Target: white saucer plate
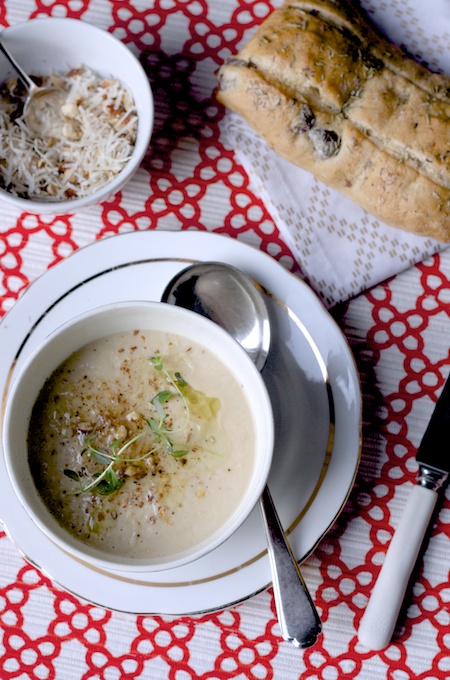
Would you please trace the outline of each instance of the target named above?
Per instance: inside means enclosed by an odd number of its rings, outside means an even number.
[[[43,338],[71,317],[100,305],[121,300],[159,300],[165,286],[176,273],[193,262],[207,260],[221,261],[238,267],[260,284],[269,307],[273,324],[273,346],[263,374],[273,402],[276,428],[276,442],[269,486],[295,556],[300,563],[309,555],[339,515],[352,488],[361,452],[361,395],[358,375],[347,341],[332,318],[309,287],[269,256],[232,238],[203,232],[145,231],[110,237],[83,248],[47,272],[30,286],[0,324],[0,345],[2,349],[0,372],[0,391],[3,411],[8,389],[24,360]],[[137,614],[194,614],[221,609],[246,599],[270,585],[271,577],[262,522],[258,506],[236,533],[217,550],[189,565],[167,571],[148,574],[101,571],[64,553],[37,529],[16,497],[8,479],[2,454],[0,458],[0,516],[8,534],[25,557],[61,586],[84,600],[106,608]]]

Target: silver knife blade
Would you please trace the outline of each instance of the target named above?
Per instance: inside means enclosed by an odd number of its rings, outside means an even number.
[[[442,444],[448,440],[450,433],[450,378],[447,378],[443,388],[433,411],[431,418],[424,434],[416,455],[416,459],[419,465],[419,472],[418,483],[422,483],[420,468],[430,468],[440,474],[442,478],[441,485],[445,480],[450,471],[450,454],[447,447]]]

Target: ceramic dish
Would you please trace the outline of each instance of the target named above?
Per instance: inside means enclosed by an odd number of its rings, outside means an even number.
[[[352,487],[360,457],[361,398],[359,381],[353,358],[343,334],[310,288],[267,255],[233,239],[209,233],[148,231],[116,236],[95,243],[77,252],[47,272],[30,287],[3,320],[0,326],[0,345],[4,348],[0,374],[0,392],[4,400],[11,380],[29,354],[44,336],[73,315],[110,302],[135,299],[159,300],[166,284],[175,273],[197,259],[224,261],[241,269],[263,286],[274,326],[274,342],[263,376],[272,399],[275,415],[276,441],[269,486],[295,555],[300,562],[308,556],[339,515]],[[258,507],[234,535],[215,551],[187,566],[147,575],[98,570],[83,562],[75,560],[40,535],[16,498],[7,480],[2,456],[0,460],[0,516],[8,533],[25,557],[40,568],[60,585],[83,599],[108,608],[134,613],[192,614],[220,609],[245,599],[267,587],[271,580],[262,522]]]
[[[273,420],[270,399],[262,377],[252,360],[235,339],[214,322],[189,310],[155,301],[130,301],[97,307],[72,319],[55,330],[30,356],[11,387],[5,410],[2,446],[7,470],[19,501],[42,533],[71,556],[102,569],[144,573],[169,569],[190,563],[218,547],[238,529],[256,505],[266,484],[273,453]],[[155,419],[160,415],[151,409],[151,398],[155,396],[155,370],[139,344],[138,334],[151,347],[169,337],[162,356],[175,357],[183,376],[191,364],[196,366],[191,377],[202,379],[202,362],[210,361],[207,384],[213,391],[221,381],[221,427],[213,430],[219,441],[224,428],[237,445],[222,448],[213,456],[207,452],[205,438],[199,437],[201,464],[186,474],[196,463],[193,450],[180,460],[173,459],[168,451],[142,418],[134,431],[126,428],[132,424],[121,409],[130,403],[122,390],[138,401]],[[90,476],[67,480],[59,466],[52,468],[48,455],[38,456],[43,443],[31,449],[41,464],[31,466],[28,435],[33,412],[48,378],[65,362],[89,344],[95,343],[95,358],[76,360],[61,385],[64,406],[60,408],[46,398],[52,456],[71,449],[70,462],[78,472],[90,467],[88,454],[81,451],[93,437],[95,447],[98,434],[105,441],[105,430],[98,424],[108,422],[106,439],[115,436],[120,422],[126,433],[119,447],[146,433],[137,450],[131,446],[122,456],[132,462],[145,452],[150,460],[153,449],[156,468],[145,467],[142,484],[134,476],[122,478],[123,488],[107,498],[87,492],[79,496],[69,494],[99,481]],[[198,418],[188,416],[189,398],[184,397],[186,406],[179,411],[175,410],[169,436],[189,447],[183,438],[189,426],[195,442],[195,426],[201,429]],[[79,418],[86,423],[93,410],[96,416],[94,429],[80,441]],[[43,478],[59,490],[55,506],[51,507]],[[224,402],[226,385],[234,386],[233,407]],[[231,468],[239,469],[245,443],[248,465],[240,465],[241,474],[231,475]],[[204,493],[190,495],[185,487],[199,485],[201,480]],[[164,379],[157,383],[175,395],[175,384]],[[88,389],[79,388],[85,371],[91,372]],[[120,349],[107,343],[117,334],[124,344]],[[168,493],[163,483],[148,481],[158,477],[157,471],[172,489]],[[95,469],[105,471],[112,459],[102,459]],[[223,482],[212,492],[207,486],[216,478]],[[71,426],[78,434],[73,438],[65,433]],[[119,382],[126,375],[134,388]],[[39,437],[43,417],[33,432]],[[36,491],[36,476],[41,481],[41,494]],[[147,399],[135,397],[141,391],[147,391]],[[209,528],[201,532],[201,516]],[[170,523],[162,517],[172,509]],[[83,538],[69,528],[73,522]],[[114,510],[116,519],[111,523],[107,518]],[[146,540],[137,540],[136,534],[146,534]],[[180,357],[181,347],[191,358]],[[106,455],[118,452],[106,446]],[[167,541],[170,535],[179,536],[177,541]],[[204,415],[200,422],[216,420]],[[70,514],[68,507],[82,508]],[[168,416],[170,412],[161,405],[161,411]],[[119,391],[111,374],[121,386]],[[242,492],[232,498],[238,487]],[[167,539],[158,542],[159,534]]]
[[[124,84],[133,98],[138,118],[138,125],[136,141],[132,152],[123,168],[106,183],[88,195],[68,200],[58,201],[22,198],[0,188],[0,198],[14,207],[26,212],[35,212],[39,214],[70,213],[105,200],[122,189],[137,170],[149,146],[154,120],[154,104],[152,91],[145,71],[137,58],[126,45],[107,31],[85,21],[65,17],[45,17],[15,24],[2,30],[2,41],[13,57],[30,76],[47,76],[52,73],[62,73],[79,66],[87,67],[100,77],[117,80]],[[0,83],[18,77],[4,57],[0,61]]]

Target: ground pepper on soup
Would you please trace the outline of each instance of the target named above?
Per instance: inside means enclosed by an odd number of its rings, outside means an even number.
[[[104,549],[135,557],[171,555],[201,541],[213,533],[232,513],[247,488],[254,462],[255,437],[250,409],[240,383],[215,355],[203,346],[171,333],[136,330],[111,335],[89,344],[68,358],[47,380],[33,409],[28,436],[29,465],[37,488],[45,504],[63,526],[83,541]]]

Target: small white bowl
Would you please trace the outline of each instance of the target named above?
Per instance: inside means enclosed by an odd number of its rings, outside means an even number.
[[[142,65],[126,45],[106,31],[84,21],[70,18],[39,18],[11,26],[2,31],[2,41],[20,66],[30,75],[48,75],[53,72],[65,72],[82,64],[101,77],[117,79],[127,87],[135,102],[138,116],[138,130],[136,143],[131,157],[122,171],[103,187],[90,195],[77,199],[55,202],[44,200],[36,200],[17,197],[0,187],[0,198],[23,211],[46,214],[70,213],[90,205],[100,203],[119,191],[137,170],[148,148],[154,124],[154,103],[150,84]],[[5,57],[0,54],[0,84],[18,76]]]
[[[250,514],[261,494],[266,483],[271,464],[274,438],[274,426],[270,399],[262,377],[246,353],[232,337],[217,325],[200,315],[181,308],[158,302],[129,302],[109,305],[93,310],[63,325],[52,334],[35,350],[22,367],[9,393],[5,411],[3,434],[3,447],[6,465],[12,485],[21,503],[38,528],[59,547],[74,557],[106,570],[144,572],[165,570],[192,561],[213,550],[231,536]],[[75,351],[90,342],[120,331],[137,329],[159,330],[178,334],[198,343],[216,355],[224,365],[239,381],[251,412],[256,438],[255,457],[246,488],[236,509],[212,535],[174,554],[159,556],[132,558],[91,545],[77,538],[61,525],[47,507],[37,491],[28,461],[27,438],[32,409],[44,383],[56,368]]]

